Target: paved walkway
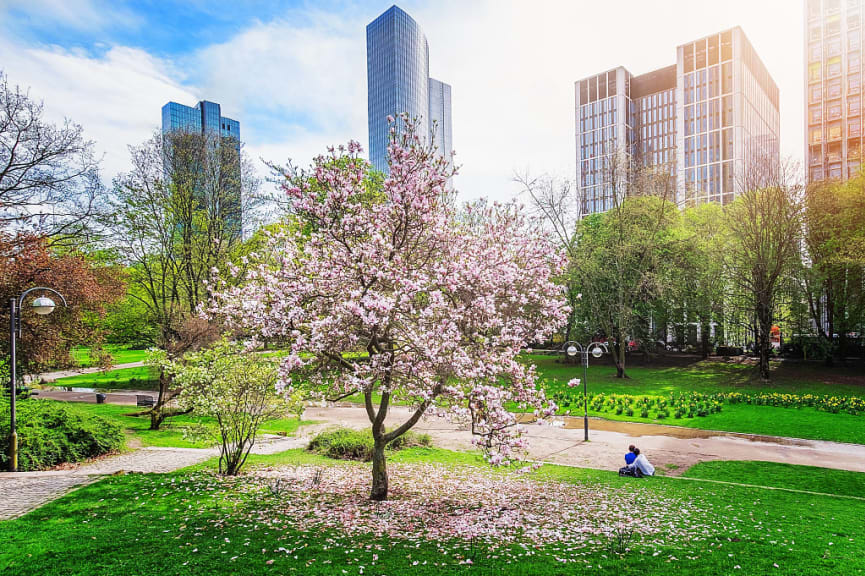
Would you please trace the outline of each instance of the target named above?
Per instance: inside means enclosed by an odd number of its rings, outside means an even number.
[[[0,473],[0,520],[14,518],[57,498],[76,488],[93,482],[104,476],[123,472],[166,473],[197,464],[219,455],[219,450],[215,448],[203,449],[146,447],[134,451],[96,459],[68,469],[36,472]],[[253,448],[252,454],[271,454],[304,446],[308,441],[308,436],[288,437],[264,435]]]
[[[590,418],[590,442],[584,442],[583,419],[578,419],[579,428],[566,427],[577,423],[572,420],[561,426],[526,424],[530,459],[599,469],[616,470],[623,465],[623,458],[629,444],[636,444],[665,475],[680,474],[698,462],[714,460],[752,460],[814,466],[861,472],[865,472],[865,446],[861,445],[686,429],[680,427],[619,423]],[[433,417],[422,420],[413,429],[429,433],[437,447],[459,450],[473,449],[470,431],[459,428],[443,419]],[[307,408],[304,418],[334,425],[342,425],[362,429],[370,427],[364,407],[342,406],[323,408]],[[407,418],[409,411],[401,407],[391,407],[386,424],[389,428],[397,426]]]

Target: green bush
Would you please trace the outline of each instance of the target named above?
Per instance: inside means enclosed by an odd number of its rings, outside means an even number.
[[[120,449],[124,443],[124,436],[120,426],[101,417],[83,414],[60,402],[41,400],[20,401],[17,406],[19,447],[18,468],[23,471],[47,469],[63,463],[80,461]],[[9,420],[4,418],[0,423],[0,465],[4,469],[8,466]],[[0,411],[8,415],[9,410],[8,401],[0,401]]]
[[[362,431],[346,428],[337,428],[319,433],[310,441],[309,450],[330,458],[348,460],[370,461],[372,457],[374,444],[370,431]],[[429,434],[420,434],[409,431],[391,442],[386,448],[393,450],[400,450],[406,448],[431,445],[431,440]]]

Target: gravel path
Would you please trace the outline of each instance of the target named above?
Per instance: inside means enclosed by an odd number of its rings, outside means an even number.
[[[58,379],[78,375],[95,373],[105,371],[100,367],[89,367],[87,368],[82,368],[43,373],[30,376],[25,376],[24,380],[26,383],[43,381],[46,382],[52,382]],[[144,365],[144,361],[137,361],[139,362],[124,363],[111,366],[110,371],[128,368],[139,367]]]

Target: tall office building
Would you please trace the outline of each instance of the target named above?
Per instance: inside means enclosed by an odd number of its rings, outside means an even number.
[[[231,200],[222,208],[226,219],[235,228],[238,235],[242,234],[241,170],[239,122],[221,115],[221,108],[219,104],[208,101],[200,101],[194,108],[173,102],[168,103],[162,107],[162,133],[183,132],[210,136],[222,146],[231,146],[235,153],[229,157],[234,165],[231,169],[237,171],[226,182],[234,189],[227,195]]]
[[[805,0],[805,59],[806,65],[805,96],[807,104],[806,117],[806,153],[809,181],[820,181],[828,178],[845,179],[857,173],[860,169],[862,145],[862,84],[863,68],[862,55],[863,33],[863,0]]]
[[[428,113],[430,134],[432,135],[436,149],[443,155],[450,160],[450,155],[452,148],[451,90],[451,86],[443,82],[429,78],[429,108]]]
[[[422,29],[407,13],[394,5],[367,26],[368,117],[370,161],[375,168],[384,172],[388,171],[387,149],[390,129],[387,117],[407,113],[409,117],[418,119],[417,131],[419,136],[425,139],[431,134],[432,122],[436,122],[435,140],[440,153],[449,158],[452,148],[451,133],[451,88],[448,84],[429,78],[429,50],[427,40]]]
[[[672,189],[679,204],[713,201],[727,204],[742,190],[746,169],[758,163],[779,163],[779,133],[778,88],[741,29],[737,27],[677,47],[677,63],[636,77],[622,67],[576,81],[575,92],[577,182],[583,194],[582,214],[604,212],[614,205],[614,194],[623,195],[631,163],[669,172]]]

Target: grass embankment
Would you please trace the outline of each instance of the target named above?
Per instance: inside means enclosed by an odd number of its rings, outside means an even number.
[[[770,384],[762,383],[755,375],[752,366],[714,362],[698,362],[687,366],[663,367],[647,367],[635,366],[628,369],[629,379],[616,379],[614,367],[605,365],[590,366],[588,374],[589,393],[661,397],[669,398],[671,394],[687,394],[693,392],[704,394],[739,392],[747,394],[768,393],[831,396],[865,396],[865,379],[852,368],[821,369],[803,365],[777,366]],[[591,415],[613,420],[662,424],[712,430],[865,444],[865,414],[833,413],[806,407],[802,408],[724,403],[721,412],[693,418],[642,418],[637,411],[631,416],[610,411],[588,411]],[[582,396],[582,389],[569,388],[566,382],[575,377],[583,378],[580,366],[566,365],[549,356],[532,355],[524,357],[537,365],[539,376],[548,396],[558,395],[574,398],[573,404],[561,408],[560,413],[582,414],[582,405],[576,400]]]
[[[146,358],[147,350],[143,349],[133,349],[128,346],[108,344],[103,348],[112,356],[112,363],[116,365],[142,361]],[[94,360],[91,355],[91,347],[79,346],[72,349],[71,354],[72,358],[78,366],[84,368],[96,365]]]
[[[131,389],[136,390],[158,390],[158,378],[153,368],[146,366],[140,366],[78,375],[58,379],[49,385],[59,387],[84,388],[92,388],[100,390]]]
[[[426,448],[405,450],[391,456],[393,501],[383,504],[368,503],[359,493],[340,501],[339,483],[358,477],[368,483],[370,465],[334,461],[303,451],[250,457],[249,466],[293,466],[284,472],[289,478],[315,465],[323,470],[321,482],[296,480],[283,490],[270,479],[255,476],[226,481],[200,469],[169,475],[132,475],[112,477],[79,490],[17,520],[0,522],[0,572],[20,575],[99,574],[340,574],[440,574],[563,575],[583,572],[605,574],[797,574],[808,575],[861,574],[862,520],[865,504],[855,500],[671,478],[627,479],[610,472],[546,465],[533,474],[516,477],[509,472],[474,467],[476,456]],[[642,510],[662,505],[675,521],[655,524],[661,531],[635,536],[619,548],[616,533],[586,536],[567,545],[556,544],[557,533],[546,533],[538,546],[518,520],[505,541],[430,533],[427,537],[378,536],[357,526],[367,526],[387,534],[389,524],[403,522],[419,495],[434,509],[424,517],[459,522],[461,517],[486,520],[463,527],[481,530],[530,506],[549,491],[581,493],[596,500],[626,503],[610,507],[568,508],[546,506],[547,515],[562,519],[578,534],[582,524],[605,520],[598,516],[635,516],[634,529],[653,518],[640,518]],[[461,501],[462,492],[435,492],[436,485],[457,478],[459,490],[476,485],[517,486],[526,498],[507,500],[504,507]],[[416,479],[432,488],[427,494],[398,480],[411,471],[439,470],[437,476]],[[308,523],[328,522],[332,528],[311,530]],[[298,498],[315,504],[297,507]],[[358,523],[358,514],[371,524]]]
[[[78,414],[100,416],[119,425],[127,436],[127,442],[131,439],[143,446],[194,448],[202,448],[214,445],[217,432],[217,424],[213,418],[196,416],[190,414],[173,417],[164,422],[160,430],[149,430],[150,418],[145,414],[141,415],[142,409],[131,406],[125,406],[106,404],[62,403],[69,410]],[[260,433],[291,435],[301,426],[311,423],[293,418],[285,418],[266,421],[260,429]],[[32,400],[29,402],[54,402],[43,400]]]
[[[712,461],[700,463],[690,468],[684,475],[685,477],[755,485],[865,498],[865,473],[829,469],[816,467],[752,461]],[[865,511],[865,501],[861,510]]]

